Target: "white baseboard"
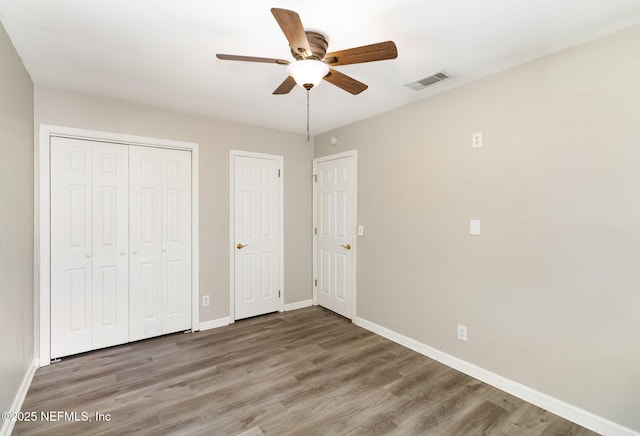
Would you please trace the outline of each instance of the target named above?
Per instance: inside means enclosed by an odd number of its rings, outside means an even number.
[[[557,415],[603,435],[630,436],[640,436],[640,433],[567,403],[531,388],[465,361],[391,330],[362,318],[356,317],[353,322],[359,326],[455,369]]]
[[[230,317],[226,317],[222,318],[208,321],[204,321],[199,323],[199,331],[203,331],[207,330],[226,326],[232,324],[233,322]],[[312,299],[302,301],[288,304],[284,305],[284,311],[290,311],[312,306]]]
[[[313,305],[313,303],[311,299],[307,300],[305,300],[293,303],[285,304],[284,309],[285,312],[304,308],[309,307]]]
[[[38,366],[38,360],[35,358],[31,365],[27,370],[25,374],[9,411],[11,413],[16,413],[20,411]],[[8,420],[6,421],[2,421],[2,425],[0,428],[0,436],[9,436],[12,432],[16,421],[12,420]]]
[[[204,321],[199,323],[199,330],[201,331],[222,327],[231,324],[231,320],[230,317],[226,317],[222,318],[208,321]]]

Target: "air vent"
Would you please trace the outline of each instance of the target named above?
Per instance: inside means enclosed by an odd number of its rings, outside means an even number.
[[[448,73],[442,71],[442,72],[435,73],[422,79],[404,85],[416,91],[426,88],[426,87],[447,79],[451,77]]]

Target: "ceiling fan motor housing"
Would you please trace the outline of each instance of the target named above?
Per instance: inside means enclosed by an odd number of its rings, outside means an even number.
[[[296,60],[311,59],[320,61],[323,60],[328,48],[328,44],[327,37],[323,34],[319,32],[315,31],[305,31],[312,55],[307,57],[303,56],[304,51],[303,49],[301,54],[297,49],[291,48],[291,52],[293,56]]]

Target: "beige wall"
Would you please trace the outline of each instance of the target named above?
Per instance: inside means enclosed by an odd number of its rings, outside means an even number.
[[[587,44],[315,138],[315,157],[357,148],[358,152],[358,222],[366,226],[366,236],[358,239],[358,316],[632,429],[640,431],[640,89],[640,25]],[[471,149],[471,135],[478,130],[484,132],[484,149]],[[469,219],[481,219],[481,236],[469,236]],[[468,343],[456,340],[456,324],[468,325]],[[331,135],[340,139],[337,146],[328,145]]]
[[[37,87],[35,93],[35,125],[47,124],[199,143],[200,204],[200,295],[210,294],[210,307],[201,307],[200,320],[205,321],[218,319],[229,316],[229,267],[229,149],[276,154],[284,156],[285,303],[311,299],[311,210],[310,187],[312,149],[305,136],[217,120],[206,117],[100,97]]]
[[[640,432],[640,346],[640,165],[640,132],[636,126],[640,113],[640,26],[585,45],[315,138],[315,156],[358,149],[359,223],[366,225],[366,236],[358,240],[358,315],[491,371]],[[310,299],[311,267],[310,146],[302,136],[94,96],[44,88],[35,89],[35,122],[195,142],[200,143],[200,291],[211,295],[211,307],[201,309],[201,321],[229,316],[229,156],[229,148],[285,155],[285,303]],[[3,202],[0,217],[0,348],[11,351],[0,360],[0,409],[7,409],[33,355],[32,350],[33,94],[32,84],[2,28],[0,40],[0,190]],[[483,130],[486,147],[477,151],[470,148],[471,132]],[[482,236],[468,236],[469,218],[482,220]],[[454,339],[458,322],[469,326],[469,342]],[[329,136],[338,136],[339,145],[329,146]]]
[[[9,410],[20,385],[34,359],[33,334],[34,330],[33,321],[33,221],[34,184],[33,179],[33,84],[4,29],[0,23],[0,351],[0,411]]]

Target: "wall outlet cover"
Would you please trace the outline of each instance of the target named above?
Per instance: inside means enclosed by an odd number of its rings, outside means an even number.
[[[458,324],[457,329],[457,339],[464,341],[467,341],[467,327],[464,325]]]
[[[483,145],[482,132],[474,132],[472,136],[472,148],[481,148]]]

